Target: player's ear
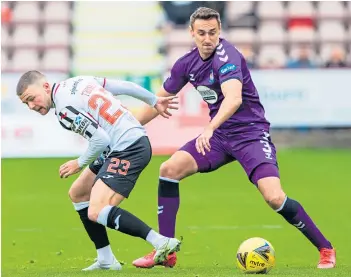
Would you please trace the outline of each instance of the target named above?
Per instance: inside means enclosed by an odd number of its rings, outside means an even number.
[[[194,37],[194,33],[193,29],[191,25],[189,25],[189,31],[192,37]]]
[[[51,92],[49,83],[48,82],[44,82],[43,86],[46,92]]]

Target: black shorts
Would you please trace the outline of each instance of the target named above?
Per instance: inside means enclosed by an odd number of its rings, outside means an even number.
[[[95,181],[95,182],[100,179],[113,190],[118,193],[127,198],[132,190],[140,174],[150,161],[152,153],[150,142],[147,136],[143,136],[134,143],[122,151],[113,151],[105,160],[100,157],[90,164],[89,167],[92,172],[97,175]]]

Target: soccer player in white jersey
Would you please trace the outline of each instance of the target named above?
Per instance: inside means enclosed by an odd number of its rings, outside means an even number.
[[[63,164],[59,169],[60,178],[64,178],[77,173],[86,167],[79,177],[75,180],[70,189],[69,194],[75,209],[79,214],[82,222],[90,238],[93,242],[97,250],[97,261],[83,270],[107,269],[120,270],[121,266],[112,252],[107,235],[105,226],[129,235],[139,237],[147,241],[154,246],[157,251],[155,262],[160,263],[166,260],[168,254],[179,251],[181,242],[176,239],[163,236],[153,230],[146,224],[135,216],[119,207],[120,203],[129,196],[140,174],[150,161],[152,153],[150,144],[144,128],[139,123],[114,95],[124,94],[132,96],[141,100],[154,107],[163,116],[167,118],[172,115],[168,109],[177,109],[177,100],[174,96],[170,97],[157,97],[147,90],[131,82],[119,81],[88,76],[80,76],[50,85],[43,74],[37,71],[29,71],[22,75],[17,85],[17,94],[22,102],[32,110],[46,116],[51,108],[55,109],[56,116],[63,128],[77,133],[89,140],[88,150],[77,159],[71,160]]]

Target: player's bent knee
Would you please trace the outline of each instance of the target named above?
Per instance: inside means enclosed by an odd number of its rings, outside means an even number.
[[[99,214],[100,210],[93,206],[89,206],[88,211],[88,216],[89,220],[94,221],[92,222],[97,222],[97,221]]]
[[[282,191],[281,193],[277,194],[275,194],[269,195],[265,197],[265,200],[272,209],[277,209],[281,207],[285,200],[286,196],[284,192]]]
[[[85,191],[81,189],[79,185],[74,185],[77,183],[73,183],[73,184],[69,190],[68,194],[73,203],[77,203],[85,201],[89,201],[90,195],[90,193],[88,193]]]
[[[162,162],[160,169],[160,176],[168,178],[177,180],[177,177],[181,174],[181,170],[177,168],[177,165],[171,162],[167,161],[163,163]]]
[[[178,165],[177,163],[171,162],[165,161],[167,162],[162,163],[160,169],[160,176],[163,177],[175,180],[180,180],[184,178],[189,175],[190,175],[187,170],[187,169],[183,167]]]
[[[83,170],[83,171],[80,175],[73,183],[68,193],[70,198],[72,202],[77,203],[87,201],[89,201],[92,188],[96,175],[88,168],[87,168]]]
[[[170,159],[165,162],[161,164],[160,171],[160,176],[176,180],[180,180],[184,178],[197,172],[198,168],[196,162],[192,156],[188,153],[184,151],[177,151]]]
[[[73,203],[74,201],[75,203],[79,201],[75,201],[79,198],[79,195],[77,193],[77,189],[73,186],[75,185],[72,185],[69,190],[68,193],[69,196]]]
[[[283,190],[281,186],[280,179],[277,177],[266,177],[258,180],[257,184],[258,188],[261,193],[263,197],[270,207],[274,209],[278,209],[284,203],[286,195]]]

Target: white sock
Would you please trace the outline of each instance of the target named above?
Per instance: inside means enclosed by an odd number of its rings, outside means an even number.
[[[105,264],[111,264],[113,262],[114,258],[114,256],[111,248],[110,245],[108,245],[102,248],[98,249],[97,250],[97,258],[100,263]]]
[[[153,245],[155,249],[157,249],[163,245],[165,244],[168,239],[168,238],[160,234],[153,230],[152,231],[151,229],[146,238],[146,242],[147,241]]]

